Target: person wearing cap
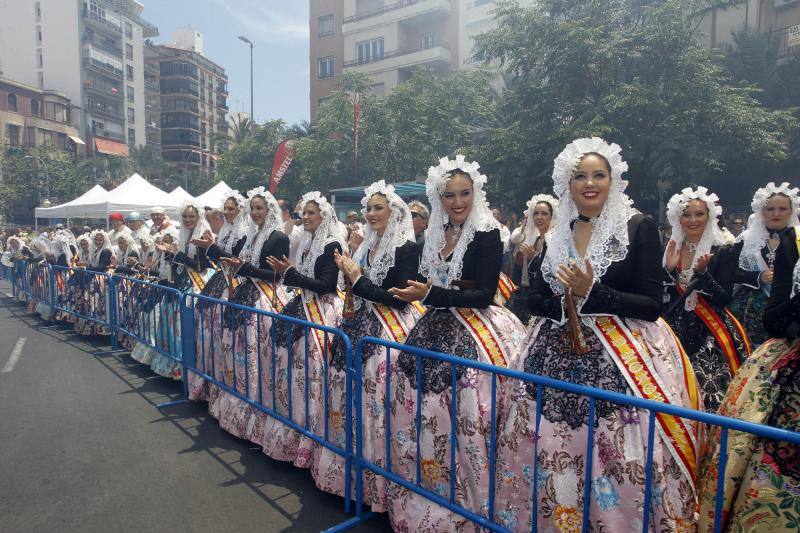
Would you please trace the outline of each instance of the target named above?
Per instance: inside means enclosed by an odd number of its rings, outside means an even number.
[[[421,257],[425,241],[425,231],[428,226],[428,220],[431,214],[425,204],[419,201],[413,201],[408,204],[411,212],[412,219],[412,223],[419,255]]]
[[[149,236],[150,232],[149,228],[146,227],[144,223],[144,219],[138,211],[134,211],[126,216],[126,221],[137,246],[141,246],[141,237],[145,236]]]
[[[171,225],[163,207],[153,207],[150,212],[150,217],[153,223],[149,235],[156,236],[162,232]]]
[[[125,224],[125,218],[123,214],[118,212],[114,212],[109,215],[109,221],[112,229],[108,233],[109,239],[112,244],[116,243],[118,238],[123,234],[130,234],[131,232],[129,228]]]

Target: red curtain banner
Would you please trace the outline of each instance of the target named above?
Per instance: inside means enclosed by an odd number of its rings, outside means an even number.
[[[276,151],[271,173],[269,188],[270,193],[274,194],[278,186],[282,180],[290,166],[294,157],[294,140],[285,140],[279,144]]]

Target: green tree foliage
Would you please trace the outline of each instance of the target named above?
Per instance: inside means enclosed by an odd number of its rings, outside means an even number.
[[[515,2],[505,1],[497,3],[498,28],[477,38],[477,58],[500,61],[514,79],[512,86],[499,103],[498,115],[504,122],[490,134],[482,150],[483,165],[502,177],[502,189],[495,192],[509,199],[548,189],[553,159],[565,144],[579,136],[599,135],[622,146],[629,165],[630,191],[644,210],[660,211],[658,200],[688,184],[704,183],[718,190],[724,201],[741,201],[735,194],[750,195],[752,187],[739,187],[740,182],[757,178],[756,169],[773,168],[788,156],[787,136],[796,122],[789,111],[765,109],[753,88],[735,82],[721,64],[719,54],[703,47],[697,31],[697,20],[685,14],[698,12],[699,3],[685,0],[646,2],[630,0],[542,0],[529,9],[521,9]],[[725,181],[735,182],[737,187],[721,188]],[[752,174],[741,175],[744,168]]]

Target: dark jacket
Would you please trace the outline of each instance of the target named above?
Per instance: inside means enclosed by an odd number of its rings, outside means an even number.
[[[366,300],[387,305],[399,309],[405,308],[408,303],[396,298],[387,291],[391,288],[406,288],[408,280],[415,280],[418,276],[419,257],[416,242],[409,241],[396,249],[394,265],[388,271],[381,285],[377,286],[369,280],[367,276],[363,275],[358,279],[353,287],[353,294]]]
[[[284,284],[288,286],[301,288],[310,290],[319,294],[336,293],[339,270],[334,260],[334,251],[342,252],[341,245],[337,242],[331,242],[326,245],[323,252],[317,259],[314,266],[314,278],[301,275],[297,268],[292,267],[287,270],[284,275]]]

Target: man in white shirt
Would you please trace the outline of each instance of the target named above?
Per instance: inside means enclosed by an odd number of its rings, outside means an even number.
[[[150,217],[153,223],[150,231],[150,235],[155,236],[159,234],[164,230],[171,225],[163,207],[153,207],[150,211]]]
[[[134,211],[126,216],[126,222],[137,245],[141,246],[141,236],[149,236],[150,232],[144,223],[144,219],[138,211]]]
[[[283,223],[283,232],[289,237],[290,243],[290,252],[289,259],[293,260],[303,232],[302,227],[295,224],[295,214],[292,213],[290,202],[284,198],[279,198],[278,203],[281,208],[281,212]]]

